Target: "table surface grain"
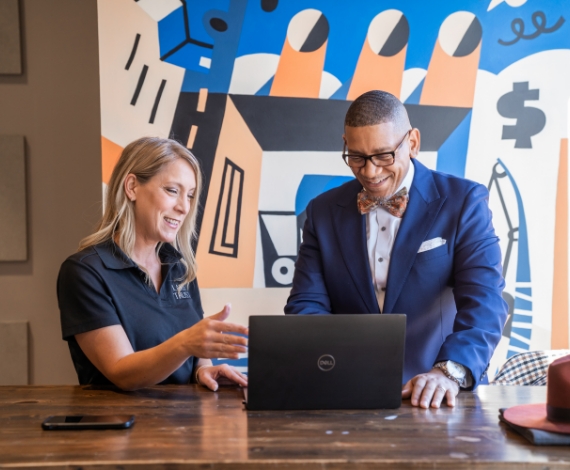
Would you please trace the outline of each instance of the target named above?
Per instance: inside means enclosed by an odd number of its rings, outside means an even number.
[[[157,386],[133,392],[78,386],[54,386],[0,387],[0,468],[26,467],[79,468],[207,468],[211,469],[286,468],[446,468],[450,469],[477,468],[549,469],[570,468],[570,446],[533,446],[498,420],[498,408],[519,404],[545,402],[546,387],[480,386],[476,393],[461,392],[456,408],[424,409],[413,408],[407,400],[398,410],[297,411],[277,411],[251,412],[244,409],[241,389],[227,386],[215,393],[194,385],[182,386]],[[130,430],[43,431],[40,424],[47,416],[72,414],[135,414],[137,423]]]

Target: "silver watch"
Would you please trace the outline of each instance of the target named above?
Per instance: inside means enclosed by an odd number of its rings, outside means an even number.
[[[467,372],[464,366],[451,360],[437,362],[433,367],[439,369],[449,378],[457,383],[461,387],[465,380]]]

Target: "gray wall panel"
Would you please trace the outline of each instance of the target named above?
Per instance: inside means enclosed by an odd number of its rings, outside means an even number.
[[[0,135],[0,261],[26,261],[27,255],[26,195],[25,160],[24,137],[15,135],[7,136]]]
[[[29,381],[28,346],[28,321],[10,321],[8,322],[0,322],[0,385],[27,385]]]
[[[22,68],[20,33],[19,16],[19,5],[18,0],[0,0],[0,74],[22,74]]]

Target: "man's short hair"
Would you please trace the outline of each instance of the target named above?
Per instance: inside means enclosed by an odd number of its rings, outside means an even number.
[[[387,92],[378,90],[373,90],[360,95],[350,106],[346,115],[344,125],[351,127],[360,127],[374,125],[387,122],[392,122],[397,124],[401,123],[403,118],[407,119],[407,113],[401,101],[393,95]]]

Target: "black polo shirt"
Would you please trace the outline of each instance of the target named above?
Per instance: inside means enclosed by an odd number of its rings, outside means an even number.
[[[183,330],[192,326],[204,317],[196,281],[191,282],[178,295],[177,288],[184,271],[180,254],[172,245],[165,243],[158,254],[162,263],[162,285],[159,293],[145,281],[145,274],[113,241],[109,241],[87,248],[69,257],[61,266],[57,284],[58,301],[60,310],[63,339],[67,341],[80,384],[110,384],[109,380],[92,364],[79,347],[74,335],[113,325],[122,325],[135,352],[148,349],[158,345]],[[190,381],[197,358],[190,358],[162,383],[184,384]]]

